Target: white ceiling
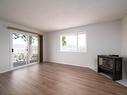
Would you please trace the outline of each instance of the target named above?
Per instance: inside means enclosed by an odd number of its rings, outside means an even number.
[[[100,22],[114,20],[122,18],[127,12],[127,0],[0,0],[0,19],[6,20],[12,22],[26,26],[37,29],[44,32],[54,31],[68,28],[73,27],[91,24]]]

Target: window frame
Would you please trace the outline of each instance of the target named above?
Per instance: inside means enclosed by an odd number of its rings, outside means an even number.
[[[60,37],[60,52],[75,52],[86,53],[87,52],[87,36],[86,32],[73,32],[75,33],[71,33],[61,34]],[[63,50],[62,47],[62,37],[65,36],[69,36],[70,35],[76,35],[77,39],[76,40],[76,48],[77,46],[76,50]],[[86,46],[84,47],[85,49],[81,51],[80,49],[79,51],[79,46],[78,42],[79,36],[78,35],[81,34],[85,34],[86,38],[85,36],[85,44]]]

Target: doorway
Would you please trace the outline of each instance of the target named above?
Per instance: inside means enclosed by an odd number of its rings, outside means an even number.
[[[39,50],[40,46],[39,41],[39,37],[38,35],[22,32],[11,32],[11,68],[13,69],[21,67],[32,64],[36,64],[39,63],[39,58],[40,60],[39,55],[40,55],[39,52],[40,48]]]

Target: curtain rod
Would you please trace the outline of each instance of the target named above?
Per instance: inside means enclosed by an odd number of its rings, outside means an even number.
[[[41,33],[37,33],[25,30],[18,28],[9,26],[6,28],[19,31],[24,32],[35,34],[42,36],[42,34]]]

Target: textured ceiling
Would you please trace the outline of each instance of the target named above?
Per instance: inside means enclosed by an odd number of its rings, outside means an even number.
[[[19,24],[33,28],[34,28],[41,31],[46,32],[54,31],[68,28],[85,25],[101,22],[106,21],[114,20],[122,18],[127,12],[127,0],[0,0],[0,19],[1,19]]]

